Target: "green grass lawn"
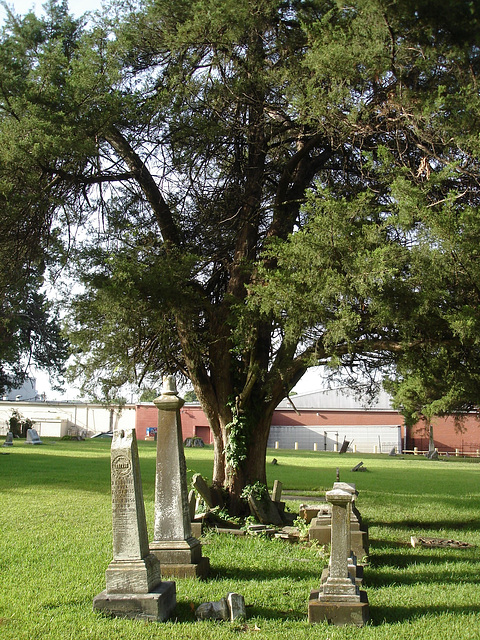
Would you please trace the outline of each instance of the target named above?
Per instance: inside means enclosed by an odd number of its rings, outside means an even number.
[[[387,456],[272,450],[267,455],[269,488],[277,478],[292,495],[319,497],[335,480],[337,467],[342,481],[356,482],[359,493],[357,504],[370,529],[370,559],[364,583],[370,602],[370,622],[364,629],[311,626],[306,621],[309,590],[319,586],[320,573],[328,558],[322,548],[293,545],[276,540],[208,534],[204,539],[204,555],[210,556],[212,575],[208,581],[178,580],[176,619],[162,624],[105,618],[92,611],[92,598],[105,588],[104,572],[112,557],[111,544],[110,441],[96,439],[83,442],[47,440],[43,446],[32,446],[18,441],[0,457],[1,524],[0,563],[0,638],[8,640],[32,639],[109,639],[164,638],[171,640],[245,638],[340,639],[480,638],[480,584],[478,556],[480,545],[480,464],[467,460],[429,461],[420,457],[392,458]],[[245,596],[248,618],[245,625],[195,621],[194,608],[203,602],[224,596],[233,590]],[[149,531],[152,536],[155,456],[155,443],[139,442],[139,446]],[[476,545],[473,549],[430,549],[410,547],[411,534],[458,539]],[[212,448],[186,450],[189,477],[197,472],[211,478]],[[367,472],[353,474],[350,469],[362,459]],[[298,509],[300,501],[288,500],[290,510]],[[274,456],[279,464],[270,464]]]

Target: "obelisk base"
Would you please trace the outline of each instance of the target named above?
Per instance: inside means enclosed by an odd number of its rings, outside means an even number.
[[[166,620],[172,613],[176,605],[176,588],[174,582],[164,581],[149,593],[116,594],[109,594],[106,590],[97,595],[93,601],[93,609],[114,617],[126,618],[161,622]]]
[[[144,558],[139,560],[113,560],[109,565],[106,571],[106,590],[109,594],[120,593],[148,593],[157,587],[161,580],[160,567],[157,558],[151,553]]]
[[[311,590],[308,606],[308,619],[309,623],[318,623],[326,621],[330,624],[337,626],[353,625],[359,627],[364,626],[369,618],[369,611],[368,598],[365,591],[360,591],[360,601],[356,601],[351,602],[343,600],[338,602],[332,601],[323,601],[319,599],[323,593],[323,589]]]
[[[195,537],[190,537],[185,540],[154,540],[150,545],[150,551],[160,562],[162,576],[183,578],[187,577],[196,578],[205,578],[209,573],[210,565],[208,557],[203,557],[201,544]]]

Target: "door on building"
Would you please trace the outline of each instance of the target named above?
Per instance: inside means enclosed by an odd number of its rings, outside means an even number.
[[[203,442],[206,444],[211,444],[210,433],[210,427],[208,426],[200,426],[196,425],[195,428],[195,435],[198,437],[202,438]]]

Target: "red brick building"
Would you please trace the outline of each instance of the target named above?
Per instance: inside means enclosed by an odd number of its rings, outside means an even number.
[[[424,423],[419,423],[406,434],[402,415],[391,408],[388,396],[382,394],[374,405],[364,408],[344,390],[301,394],[292,397],[295,409],[286,401],[282,402],[274,413],[268,446],[292,449],[339,450],[345,440],[349,441],[349,449],[364,452],[389,453],[391,449],[413,451],[415,447],[421,452],[428,450],[428,434]],[[473,414],[467,416],[460,428],[456,427],[453,417],[433,419],[435,447],[442,453],[475,455],[480,448],[480,423]],[[185,404],[181,411],[183,438],[198,436],[207,444],[212,444],[213,438],[206,418],[199,404]],[[138,439],[144,439],[149,429],[157,426],[157,409],[152,403],[136,405],[136,430]]]
[[[183,439],[195,436],[201,437],[206,444],[211,444],[213,441],[208,421],[199,404],[187,404],[182,407],[181,411],[181,415]],[[137,439],[144,440],[147,434],[147,429],[156,428],[158,412],[157,409],[153,403],[136,404],[136,420],[135,424]]]

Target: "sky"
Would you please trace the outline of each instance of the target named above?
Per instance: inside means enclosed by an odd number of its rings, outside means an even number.
[[[32,10],[36,13],[40,13],[44,0],[37,1],[33,0],[7,0],[7,5],[15,10],[13,11],[17,14],[23,15]],[[78,17],[88,11],[93,11],[101,7],[101,0],[69,0],[69,5],[71,13]],[[1,5],[0,7],[0,24],[4,22],[5,16],[5,11]]]
[[[73,387],[67,387],[63,394],[52,390],[51,387],[48,374],[40,371],[34,371],[33,374],[36,379],[36,388],[39,393],[46,393],[47,400],[76,400],[79,396],[78,391]],[[295,388],[296,393],[302,393],[317,390],[322,387],[321,368],[311,368]],[[13,9],[16,14],[24,15],[33,9],[36,13],[40,13],[44,0],[36,2],[33,0],[7,0],[8,5]],[[88,11],[93,11],[101,8],[101,0],[70,0],[69,4],[70,10],[75,16],[79,16]],[[6,14],[2,6],[0,4],[0,25],[4,22]]]

